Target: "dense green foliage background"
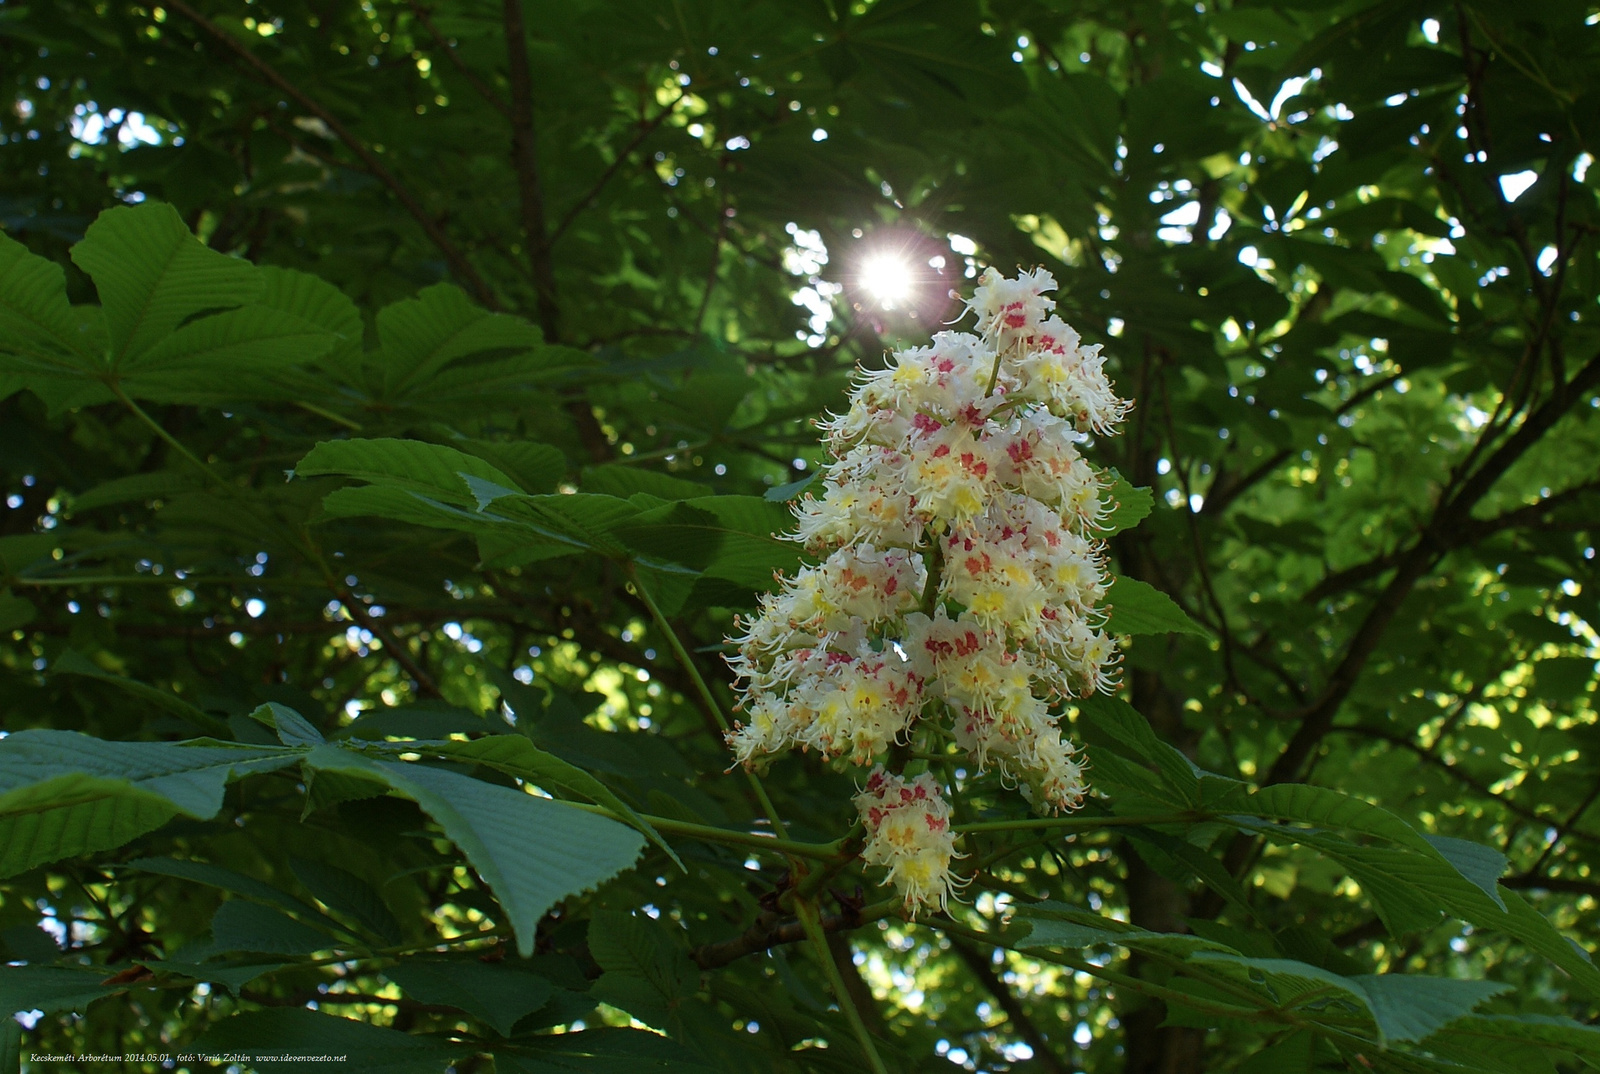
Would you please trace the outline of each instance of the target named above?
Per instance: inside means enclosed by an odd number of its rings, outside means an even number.
[[[0,935],[5,943],[3,1064],[38,1053],[286,1050],[350,1054],[361,1070],[854,1071],[870,1068],[795,915],[812,916],[886,1068],[1052,1071],[1567,1071],[1600,1064],[1592,949],[1600,916],[1595,553],[1600,425],[1597,271],[1600,7],[1571,0],[653,2],[221,0],[0,2],[0,492]],[[1027,828],[1023,802],[991,777],[960,777],[971,904],[912,925],[850,860],[852,774],[790,756],[763,777],[790,840],[777,844],[714,723],[730,701],[718,646],[774,570],[799,563],[780,502],[823,461],[807,420],[838,404],[851,372],[951,320],[979,265],[1054,271],[1064,318],[1104,347],[1135,417],[1092,454],[1155,495],[1149,519],[1111,540],[1118,573],[1166,592],[1203,630],[1131,607],[1123,696],[1074,714],[1101,796],[1067,824]],[[916,268],[913,297],[885,308],[861,266],[891,253]],[[588,810],[515,790],[519,779]]]

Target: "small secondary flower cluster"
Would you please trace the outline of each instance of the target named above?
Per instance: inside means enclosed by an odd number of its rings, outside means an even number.
[[[732,658],[746,718],[728,738],[737,761],[746,764],[796,746],[864,766],[909,737],[925,710],[943,710],[951,717],[947,733],[981,770],[994,767],[1042,813],[1076,808],[1085,792],[1082,760],[1050,709],[1071,698],[1113,688],[1119,653],[1103,627],[1106,584],[1102,544],[1093,537],[1110,510],[1104,477],[1077,449],[1088,433],[1111,435],[1129,407],[1113,393],[1098,350],[1051,313],[1054,279],[1042,269],[1009,280],[989,269],[970,303],[979,333],[940,332],[929,346],[897,352],[887,369],[863,375],[845,412],[821,423],[833,460],[824,474],[825,495],[798,503],[796,539],[819,558],[762,599]],[[939,787],[927,774],[910,783],[878,769],[857,801],[868,833],[865,860],[885,865],[910,906],[945,905],[954,840]]]

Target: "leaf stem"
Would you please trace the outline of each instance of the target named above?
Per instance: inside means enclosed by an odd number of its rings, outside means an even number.
[[[1145,816],[1087,816],[1031,818],[1012,820],[973,822],[953,826],[957,833],[1020,831],[1042,829],[1081,830],[1093,830],[1097,828],[1180,823],[1190,823],[1204,818],[1203,814],[1186,813]]]
[[[683,835],[714,843],[750,847],[823,860],[833,859],[841,853],[840,841],[828,843],[807,843],[750,832],[721,828],[646,814],[637,815],[661,832]],[[563,799],[561,804],[627,823],[628,819],[603,806]]]
[[[875,1074],[888,1074],[887,1068],[878,1054],[875,1044],[847,989],[840,969],[828,945],[816,904],[808,899],[798,899],[795,906],[796,914],[828,979],[840,1008],[849,1022]]]
[[[141,421],[172,449],[199,469],[208,479],[225,488],[232,489],[231,485],[213,470],[209,465],[194,454],[125,393],[115,380],[107,380],[106,384],[118,400],[122,403]]]
[[[732,727],[688,650],[646,586],[635,562],[627,559],[624,563],[625,571],[656,625],[666,639],[676,660],[688,676],[703,707],[715,720],[725,735],[731,733]],[[773,803],[759,779],[752,771],[745,769],[746,776],[760,806],[771,823],[779,839],[786,839],[787,831]]]

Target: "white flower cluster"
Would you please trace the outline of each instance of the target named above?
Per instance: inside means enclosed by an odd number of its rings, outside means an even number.
[[[949,821],[950,809],[933,777],[925,772],[912,780],[885,772],[880,766],[872,773],[865,789],[854,798],[864,826],[873,834],[862,854],[867,864],[888,867],[888,878],[904,895],[908,909],[930,904],[945,909],[951,885],[950,862],[959,855],[954,850],[954,835]]]
[[[832,455],[821,500],[808,495],[797,507],[797,540],[820,559],[762,599],[730,662],[738,678],[745,720],[729,738],[736,759],[745,764],[796,746],[865,765],[908,736],[924,711],[949,713],[949,732],[980,770],[994,766],[1043,813],[1075,808],[1084,795],[1081,760],[1050,710],[1070,698],[1113,688],[1119,653],[1103,628],[1106,581],[1102,545],[1093,537],[1109,509],[1105,478],[1077,450],[1087,433],[1112,434],[1129,406],[1112,392],[1099,351],[1051,313],[1054,279],[1042,269],[1008,280],[989,269],[969,304],[980,333],[942,332],[926,347],[897,352],[888,368],[862,377],[845,412],[822,423]],[[890,838],[892,812],[881,804],[862,807],[868,830],[867,861],[886,864],[910,903],[944,903],[952,845],[947,823],[908,858]],[[911,783],[932,822],[948,812],[931,777]],[[941,863],[932,882],[914,879],[928,862]],[[893,775],[882,786],[904,789]]]

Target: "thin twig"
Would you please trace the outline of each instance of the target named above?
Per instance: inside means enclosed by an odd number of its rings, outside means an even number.
[[[681,91],[676,99],[665,106],[656,117],[648,121],[641,121],[633,137],[620,151],[585,194],[569,209],[549,235],[548,245],[553,246],[565,233],[581,213],[589,207],[640,144],[672,114],[685,95]]]
[[[869,1063],[874,1074],[888,1074],[888,1070],[877,1051],[875,1043],[853,1000],[829,945],[815,904],[807,900],[800,900],[796,906],[797,916],[827,977],[840,1009],[845,1015]]]
[[[411,9],[418,20],[429,33],[456,69],[483,99],[509,120],[511,114],[509,106],[463,61],[456,49],[432,22],[430,11],[416,0],[408,0]]]
[[[444,256],[457,276],[472,289],[479,302],[490,309],[498,310],[500,305],[494,291],[414,195],[383,163],[369,147],[352,133],[338,118],[220,27],[182,0],[167,0],[166,7],[183,15],[224,45],[267,82],[294,100],[324,123],[332,133],[358,157],[369,172],[392,193]]]
[[[512,153],[517,176],[521,218],[536,295],[539,320],[547,342],[557,342],[560,337],[559,312],[556,296],[556,284],[549,250],[541,179],[539,170],[526,33],[522,0],[503,0],[503,21],[507,47],[512,135]]]

